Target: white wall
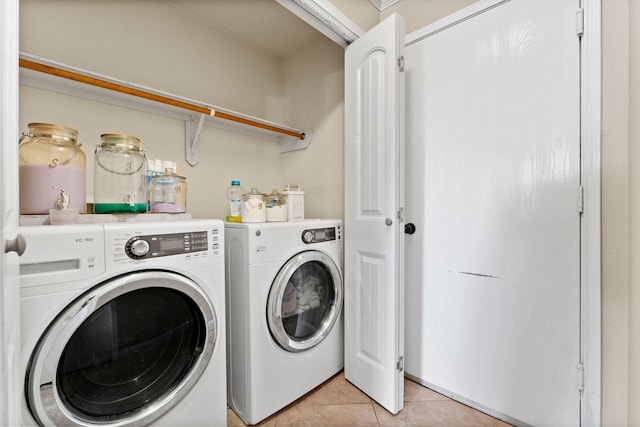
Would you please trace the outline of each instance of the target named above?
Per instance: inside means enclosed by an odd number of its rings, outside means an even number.
[[[362,29],[366,31],[374,27],[380,20],[380,14],[377,8],[368,0],[330,0],[330,2]]]
[[[640,257],[640,119],[640,61],[640,30],[637,25],[632,25],[640,20],[640,4],[636,1],[629,1],[629,12],[628,17],[620,17],[619,21],[627,23],[629,31],[628,37],[629,43],[629,112],[628,116],[629,128],[629,147],[628,164],[630,176],[629,190],[630,204],[629,216],[630,220],[629,231],[630,245],[629,262],[630,270],[629,303],[629,372],[628,376],[629,380],[629,425],[640,426],[640,406],[636,403],[640,401],[640,265],[637,261]],[[626,253],[623,248],[622,253]]]
[[[205,24],[199,17],[165,2],[132,1],[22,0],[20,4],[20,50],[32,54],[141,85],[274,121],[280,121],[282,116],[282,60],[254,49]],[[142,138],[148,157],[178,161],[178,172],[186,176],[188,184],[188,210],[196,217],[224,218],[225,191],[231,179],[240,179],[246,190],[255,185],[262,191],[282,185],[282,160],[279,143],[211,128],[204,128],[200,139],[201,161],[196,167],[188,166],[184,159],[184,122],[22,86],[20,90],[20,128],[26,131],[27,123],[40,121],[58,123],[78,129],[87,158],[87,188],[91,196],[93,179],[93,151],[101,133],[114,132],[130,134]]]
[[[300,184],[305,192],[306,217],[343,218],[343,48],[323,38],[284,59],[260,51],[212,27],[196,15],[166,2],[130,1],[22,0],[20,13],[21,29],[20,50],[25,52],[105,75],[302,129],[314,130],[313,141],[307,150],[280,155],[280,143],[213,128],[204,127],[200,139],[200,163],[193,168],[184,161],[184,122],[22,86],[20,97],[20,127],[25,130],[29,122],[42,121],[62,124],[78,129],[88,158],[87,175],[89,197],[93,187],[93,149],[101,133],[116,132],[134,135],[142,139],[149,158],[177,160],[179,173],[188,177],[188,210],[195,217],[224,217],[225,191],[231,179],[240,179],[245,191],[254,186],[264,193],[287,184]]]
[[[640,425],[640,418],[633,423],[629,417],[630,410],[637,405],[629,400],[629,385],[639,382],[640,376],[632,377],[629,369],[630,355],[629,349],[630,311],[632,307],[629,303],[629,246],[630,242],[629,189],[629,172],[633,161],[629,156],[630,144],[628,132],[629,120],[629,31],[628,12],[631,1],[624,0],[610,2],[604,1],[602,7],[602,55],[603,95],[602,118],[603,122],[602,139],[602,342],[602,420],[604,426]]]
[[[283,64],[284,95],[283,122],[288,123],[296,123],[304,129],[313,129],[313,139],[310,146],[305,150],[282,154],[282,172],[284,184],[301,184],[305,194],[305,213],[307,217],[326,218],[343,218],[344,212],[344,49],[327,39],[320,39],[301,51],[286,58]]]

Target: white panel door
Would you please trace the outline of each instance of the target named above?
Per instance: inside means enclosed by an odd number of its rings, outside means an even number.
[[[19,374],[20,346],[19,311],[18,257],[16,253],[7,248],[7,240],[15,241],[18,230],[17,161],[18,163],[17,149],[19,132],[18,125],[18,0],[3,0],[0,4],[0,66],[0,162],[2,166],[0,173],[0,207],[2,222],[2,238],[4,249],[0,266],[0,425],[20,425],[20,398],[22,389]]]
[[[403,204],[403,77],[399,65],[404,46],[404,27],[402,17],[392,15],[346,49],[345,58],[345,267],[345,377],[392,413],[400,412],[404,403],[403,374],[403,287],[403,225],[401,219]]]
[[[407,168],[408,172],[407,221],[416,223],[417,233],[407,238],[407,274],[406,371],[438,389],[507,420],[539,426],[579,426],[580,420],[579,364],[580,360],[580,75],[579,38],[576,31],[577,0],[513,0],[505,2],[481,1],[473,14],[425,31],[422,39],[412,34],[407,49]]]

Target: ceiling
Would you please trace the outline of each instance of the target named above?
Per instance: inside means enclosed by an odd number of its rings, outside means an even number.
[[[171,2],[189,10],[220,30],[233,36],[248,44],[279,57],[286,57],[306,45],[324,36],[319,32],[273,0],[168,0]]]

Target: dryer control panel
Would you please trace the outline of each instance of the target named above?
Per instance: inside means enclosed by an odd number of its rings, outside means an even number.
[[[303,231],[301,236],[302,240],[305,244],[308,244],[324,242],[338,240],[341,238],[340,231],[340,227],[322,227],[324,228],[307,229]]]
[[[133,259],[139,259],[152,258],[204,251],[208,250],[208,235],[206,231],[196,231],[196,232],[144,235],[136,236],[129,239],[125,245],[125,252],[127,256]]]

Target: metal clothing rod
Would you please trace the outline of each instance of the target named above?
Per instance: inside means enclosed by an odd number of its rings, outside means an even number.
[[[85,75],[71,71],[25,59],[19,57],[19,66],[28,69],[63,78],[86,84],[153,101],[192,111],[218,118],[235,122],[294,137],[305,140],[305,132],[297,132],[229,113],[220,111],[149,92],[139,89]]]

